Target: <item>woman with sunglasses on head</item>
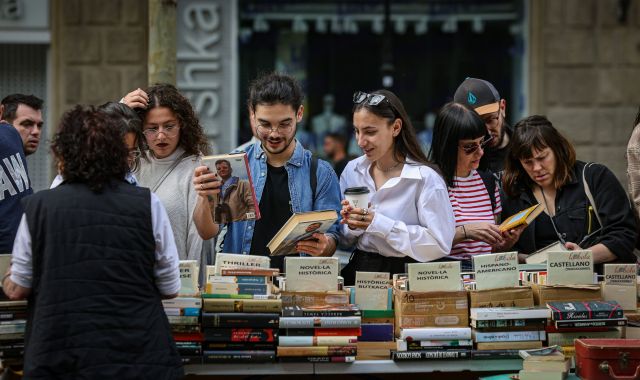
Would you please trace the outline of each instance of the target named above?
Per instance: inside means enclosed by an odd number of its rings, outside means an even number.
[[[166,209],[171,223],[180,260],[197,260],[201,268],[205,268],[203,249],[203,241],[198,234],[192,218],[198,196],[191,185],[191,178],[195,169],[199,164],[201,154],[208,154],[209,149],[206,137],[193,108],[190,103],[172,84],[157,84],[144,91],[140,89],[135,90],[125,96],[122,101],[129,106],[136,109],[142,120],[142,132],[149,150],[143,153],[143,158],[136,173],[140,186],[148,187],[159,197]]]
[[[449,254],[454,233],[454,216],[448,197],[446,186],[440,175],[431,167],[418,143],[414,129],[402,103],[396,95],[386,90],[379,90],[372,93],[357,92],[354,96],[353,123],[355,138],[364,155],[348,163],[340,178],[341,191],[355,187],[365,187],[369,194],[369,205],[355,207],[346,200],[342,200],[341,243],[356,247],[347,266],[342,272],[346,285],[354,285],[356,271],[404,273],[406,263],[425,262],[439,259]]]
[[[449,198],[455,214],[456,230],[450,257],[462,261],[462,271],[471,270],[471,257],[475,255],[486,254],[501,250],[505,243],[512,245],[517,239],[519,230],[509,231],[504,235],[500,232],[496,223],[502,209],[498,182],[491,172],[478,171],[478,169],[486,144],[492,139],[487,134],[485,123],[476,112],[462,104],[451,102],[442,107],[435,121],[432,144],[428,158],[439,167],[448,187]]]
[[[503,201],[503,216],[509,216],[535,204],[541,204],[546,208],[523,232],[514,247],[519,253],[530,254],[541,248],[559,241],[569,250],[584,249],[592,250],[595,264],[615,261],[636,262],[637,258],[633,252],[636,235],[634,216],[626,192],[612,172],[601,164],[587,164],[577,160],[574,148],[568,140],[560,134],[546,117],[535,115],[523,119],[515,125],[510,154],[507,158],[503,180],[503,187],[506,195]],[[588,197],[588,191],[592,194],[593,202]]]

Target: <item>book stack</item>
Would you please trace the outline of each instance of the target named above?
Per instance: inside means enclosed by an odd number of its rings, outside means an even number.
[[[564,380],[571,368],[571,358],[566,356],[559,350],[559,346],[555,346],[546,348],[534,350],[522,350],[518,353],[523,360],[523,369],[519,373],[519,380]]]
[[[24,335],[26,326],[27,310],[27,301],[14,301],[4,300],[0,302],[0,356],[3,368],[10,367],[14,368],[23,366],[24,346]]]
[[[171,327],[172,334],[174,338],[179,355],[180,354],[183,364],[202,364],[202,338],[200,319],[202,304],[202,299],[199,297],[176,297],[178,298],[162,300],[163,306]]]
[[[472,334],[476,347],[472,354],[473,359],[496,359],[519,358],[518,350],[541,348],[546,338],[545,326],[550,315],[549,309],[543,308],[529,308],[508,307],[503,308],[470,308]]]
[[[401,330],[400,338],[397,342],[397,349],[391,352],[391,359],[395,361],[420,360],[466,359],[471,357],[472,344],[471,335],[471,329],[467,327],[465,328],[406,328]]]
[[[357,346],[358,338],[361,334],[361,311],[356,305],[349,304],[345,305],[326,305],[302,307],[298,306],[288,306],[283,309],[279,324],[281,333],[277,350],[278,359],[282,362],[353,362],[358,352]]]
[[[282,302],[274,292],[272,278],[280,273],[278,269],[253,267],[221,268],[207,275],[207,293],[203,294],[204,306],[202,317],[202,323],[204,334],[203,353],[204,363],[260,363],[275,362],[279,320],[282,307]]]
[[[548,302],[547,305],[551,313],[551,319],[547,328],[548,334],[548,344],[562,346],[566,354],[574,352],[574,340],[584,338],[621,338],[623,329],[627,324],[622,308],[616,301],[576,301],[574,302]]]

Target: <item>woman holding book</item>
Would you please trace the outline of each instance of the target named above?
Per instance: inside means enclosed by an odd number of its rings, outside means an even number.
[[[487,134],[485,124],[475,111],[461,104],[451,102],[442,107],[435,121],[432,146],[428,158],[439,167],[447,185],[449,198],[455,215],[456,230],[450,257],[462,261],[462,271],[471,270],[471,256],[501,251],[505,245],[510,246],[517,240],[521,228],[501,234],[497,224],[502,209],[498,182],[491,172],[477,170],[484,151],[484,147],[492,139]]]
[[[348,163],[341,176],[340,185],[343,195],[346,189],[354,187],[365,187],[369,193],[369,207],[355,207],[346,200],[342,200],[342,215],[341,244],[356,247],[347,266],[341,271],[347,285],[355,284],[355,271],[404,273],[406,263],[433,261],[449,255],[455,230],[453,210],[449,201],[446,186],[441,177],[428,162],[418,143],[414,129],[402,103],[396,95],[386,90],[379,90],[372,93],[356,92],[354,96],[353,119],[355,138],[364,155]]]
[[[191,183],[191,178],[202,154],[208,154],[208,143],[201,125],[189,101],[171,84],[157,84],[144,91],[140,89],[135,90],[125,96],[122,101],[131,107],[136,108],[143,122],[143,134],[149,149],[143,156],[136,174],[140,186],[147,187],[158,196],[167,210],[170,220],[181,260],[197,260],[200,264],[200,268],[204,269],[206,265],[203,253],[203,240],[199,236],[192,218],[198,197]]]
[[[574,148],[568,140],[560,134],[546,117],[534,115],[523,119],[515,125],[509,154],[505,163],[503,186],[506,195],[503,199],[503,216],[509,216],[538,203],[546,209],[522,233],[514,248],[526,255],[559,241],[569,250],[586,249],[592,250],[595,264],[615,261],[636,262],[637,258],[633,253],[636,234],[634,218],[629,200],[623,187],[610,170],[603,165],[586,163],[577,160]],[[593,201],[589,201],[588,192],[592,194]]]

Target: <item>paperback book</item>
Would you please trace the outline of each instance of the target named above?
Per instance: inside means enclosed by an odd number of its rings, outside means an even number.
[[[336,210],[325,210],[323,211],[314,211],[299,213],[294,213],[267,244],[267,248],[271,256],[278,256],[289,255],[299,253],[296,249],[296,246],[299,241],[313,239],[313,233],[324,233],[334,224],[338,217]]]

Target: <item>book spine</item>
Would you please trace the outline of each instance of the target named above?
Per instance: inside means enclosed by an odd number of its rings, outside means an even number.
[[[474,340],[477,342],[508,342],[545,340],[545,331],[507,331],[505,332],[474,332]]]
[[[275,342],[215,342],[207,341],[202,343],[203,350],[210,350],[217,351],[232,350],[230,351],[239,350],[247,350],[252,351],[259,350],[275,350],[276,346]]]
[[[553,333],[549,333],[547,341],[549,346],[556,345],[565,346],[569,346],[574,345],[575,339],[590,338],[596,339],[597,338],[601,339],[606,338],[621,338],[621,331],[615,329],[610,331],[600,332],[573,332]]]
[[[514,310],[510,309],[504,310],[497,308],[489,310],[477,309],[471,308],[471,319],[476,320],[500,320],[523,319],[544,319],[548,318],[550,314],[549,309],[530,309]]]
[[[471,354],[471,350],[466,350],[463,349],[459,350],[435,351],[412,351],[400,352],[392,350],[391,353],[391,359],[395,361],[420,360],[434,360],[457,359],[465,359],[470,358]]]
[[[200,347],[177,347],[177,350],[180,356],[189,356],[202,355],[202,348]]]
[[[266,268],[256,269],[242,269],[225,268],[221,269],[221,276],[279,276],[279,269],[270,269]]]
[[[280,362],[299,362],[322,363],[350,363],[356,360],[356,356],[302,356],[300,357],[279,357],[278,360]]]
[[[609,310],[583,311],[569,311],[553,309],[552,316],[552,320],[578,320],[601,319],[618,319],[623,317],[623,309]]]
[[[327,337],[305,336],[279,336],[279,346],[284,347],[297,347],[324,346],[345,346],[354,345],[358,342],[358,338],[355,336],[340,337],[342,336],[334,337],[329,336]]]
[[[513,350],[508,349],[504,350],[471,350],[471,358],[479,360],[488,359],[520,359],[519,350]]]
[[[470,340],[464,342],[469,342],[469,344],[451,345],[443,344],[439,345],[436,343],[440,342],[444,343],[448,341],[431,341],[434,342],[427,345],[421,344],[424,342],[410,342],[398,341],[398,351],[403,351],[430,350],[434,350],[461,349],[468,349],[472,347],[472,341]],[[401,349],[402,346],[405,349]]]
[[[248,362],[255,363],[274,362],[276,357],[275,351],[210,351],[208,350],[203,352],[203,363],[207,364],[224,363],[244,363]]]
[[[316,329],[300,328],[290,328],[288,329],[280,329],[281,333],[286,336],[307,337],[317,336],[318,337],[347,337],[354,336],[358,337],[361,336],[361,328],[320,328]]]
[[[333,317],[282,317],[280,320],[280,328],[353,328],[360,327],[361,321],[361,317],[345,317],[341,318]]]
[[[544,327],[547,321],[546,317],[543,319],[520,319],[498,320],[472,320],[472,327],[475,327],[477,329],[494,328],[515,327],[539,326]]]
[[[183,365],[195,365],[202,364],[203,362],[203,358],[201,355],[195,356],[182,356],[181,354],[180,358]]]
[[[385,342],[394,340],[394,324],[362,324],[361,326],[362,334],[359,341],[372,342]]]
[[[216,329],[210,329],[205,331],[204,336],[206,341],[221,342],[276,342],[278,335],[278,329],[226,329],[218,328]]]
[[[238,294],[262,295],[269,295],[269,284],[242,283],[238,283]]]
[[[176,297],[178,298],[168,299],[162,300],[163,306],[166,308],[177,308],[181,309],[188,308],[202,308],[202,298],[186,298]]]
[[[279,346],[277,349],[277,357],[304,356],[357,356],[357,346],[315,346],[293,347],[283,347]]]
[[[411,328],[409,329],[402,329],[401,334],[401,339],[406,340],[420,341],[423,340],[450,340],[461,339],[466,340],[471,339],[471,328]]]
[[[204,312],[202,315],[202,323],[203,327],[215,327],[232,328],[236,327],[255,328],[277,328],[278,326],[279,314],[271,313],[214,313]]]
[[[605,327],[610,327],[627,326],[627,319],[612,320],[604,320],[577,320],[559,321],[555,321],[555,325],[557,329],[572,328],[582,328]]]
[[[27,318],[27,313],[25,312],[4,312],[0,313],[0,320],[3,321],[18,320]]]
[[[268,285],[267,277],[265,276],[236,276],[237,283],[240,284],[257,284]]]
[[[25,332],[26,324],[24,323],[19,323],[21,324],[1,325],[0,326],[0,334],[8,334],[23,333]]]
[[[311,317],[315,318],[322,317],[346,317],[361,316],[363,311],[357,310],[309,310],[288,308],[284,308],[282,312],[282,317]]]
[[[280,313],[282,308],[282,304],[281,300],[259,300],[251,299],[247,300],[225,299],[205,299],[204,304],[204,310],[208,312],[235,312],[258,313],[267,313],[271,312]]]
[[[201,329],[200,325],[180,325],[172,324],[171,326],[170,324],[171,332],[174,333],[198,333],[202,330]]]
[[[204,337],[202,333],[173,333],[172,335],[174,339],[174,341],[179,342],[202,342],[204,338]]]
[[[200,319],[196,316],[168,316],[168,320],[170,324],[183,324],[181,325],[198,324]]]

